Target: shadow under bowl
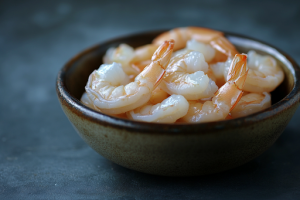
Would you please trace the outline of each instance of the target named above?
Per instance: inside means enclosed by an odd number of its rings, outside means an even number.
[[[275,58],[284,71],[285,77],[283,82],[272,94],[272,106],[266,110],[244,117],[230,120],[197,124],[163,124],[132,121],[118,118],[97,112],[83,105],[80,101],[89,75],[102,64],[102,58],[109,47],[115,47],[124,42],[134,47],[151,43],[152,39],[164,31],[150,32],[127,36],[105,42],[88,49],[77,55],[66,64],[60,71],[57,78],[56,87],[58,98],[64,112],[81,137],[97,152],[113,162],[125,167],[145,173],[169,176],[188,176],[212,174],[230,169],[241,165],[255,158],[269,148],[281,134],[294,114],[299,104],[300,94],[300,70],[296,63],[287,55],[276,48],[252,38],[230,33],[225,33],[226,37],[233,43],[240,52],[246,53],[250,50],[254,50],[261,54],[270,55]]]

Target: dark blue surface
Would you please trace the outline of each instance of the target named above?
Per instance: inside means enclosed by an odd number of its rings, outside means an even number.
[[[127,34],[150,30],[183,26],[203,26],[246,35],[269,43],[283,50],[300,64],[300,1],[230,1],[220,0],[202,1],[192,0],[165,2],[155,0],[146,2],[142,1],[87,1],[56,1],[0,1],[0,182],[0,199],[120,199],[124,200],[139,199],[268,199],[300,199],[300,127],[299,123],[300,113],[299,109],[278,141],[267,151],[256,159],[238,168],[219,174],[201,177],[180,178],[160,177],[140,173],[129,170],[112,163],[96,153],[78,136],[61,109],[55,93],[55,81],[57,73],[64,63],[73,56],[84,49],[102,41]]]

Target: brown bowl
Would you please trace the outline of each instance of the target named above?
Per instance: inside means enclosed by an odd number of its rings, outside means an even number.
[[[102,58],[108,48],[113,46],[117,46],[121,43],[126,43],[134,47],[150,43],[154,37],[163,31],[155,31],[123,37],[105,42],[88,49],[77,55],[62,68],[58,74],[56,85],[58,98],[63,110],[81,137],[97,152],[113,162],[125,167],[142,172],[159,175],[174,176],[188,176],[210,174],[219,172],[239,166],[255,158],[270,147],[284,130],[299,105],[300,93],[300,70],[294,60],[284,53],[276,48],[262,42],[241,35],[226,33],[226,37],[234,44],[239,51],[245,53],[252,49],[262,54],[268,54],[274,57],[284,70],[285,80],[272,94],[272,106],[265,110],[245,117],[224,121],[195,124],[163,124],[132,121],[118,118],[97,112],[83,105],[79,100],[84,90],[89,74],[102,64]]]

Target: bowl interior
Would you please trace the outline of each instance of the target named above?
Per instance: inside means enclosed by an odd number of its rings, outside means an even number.
[[[65,82],[66,88],[70,94],[70,95],[79,100],[84,91],[84,88],[87,82],[88,78],[92,71],[99,68],[102,63],[102,59],[106,52],[108,48],[113,47],[117,47],[120,43],[125,43],[133,47],[137,47],[143,45],[151,43],[154,37],[155,37],[163,31],[156,31],[133,35],[112,40],[106,42],[99,45],[93,47],[85,51],[78,55],[72,60],[68,63],[69,67],[65,70]],[[290,93],[294,87],[295,83],[295,71],[292,65],[286,57],[280,52],[273,47],[262,42],[247,37],[234,34],[227,33],[226,37],[235,45],[239,52],[246,53],[250,50],[254,50],[261,54],[266,55],[270,55],[275,58],[284,71],[285,75],[285,78],[283,82],[277,89],[272,92],[272,105],[276,104]]]

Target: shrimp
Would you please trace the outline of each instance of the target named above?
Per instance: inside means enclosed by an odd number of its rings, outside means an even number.
[[[280,85],[282,82],[284,78],[284,74],[282,69],[278,66],[276,60],[270,56],[263,56],[258,54],[254,51],[249,51],[248,54],[248,64],[249,70],[247,78],[244,87],[244,91],[251,92],[259,93],[266,92],[270,92],[276,89],[276,87]],[[228,70],[228,66],[229,65],[225,66],[224,74],[226,74]]]
[[[101,111],[99,110],[93,105],[93,101],[91,100],[90,99],[85,91],[82,96],[80,101],[86,106],[92,109],[94,109],[98,111]]]
[[[152,62],[135,78],[134,82],[129,82],[130,80],[128,76],[124,71],[121,64],[113,62],[112,64],[104,64],[102,65],[90,75],[85,89],[89,98],[97,109],[106,114],[120,114],[136,108],[147,103],[151,96],[151,92],[156,88],[161,81],[172,54],[174,44],[174,40],[166,41],[155,51],[152,57]]]
[[[221,61],[221,60],[225,61],[228,57],[234,57],[234,55],[238,53],[238,52],[232,44],[225,38],[223,33],[215,30],[205,28],[197,27],[183,27],[179,28],[176,28],[167,32],[165,32],[155,38],[152,43],[155,44],[159,44],[163,41],[170,39],[174,39],[176,43],[175,44],[174,51],[184,48],[186,45],[187,41],[193,39],[199,42],[203,42],[204,43],[209,44],[217,51],[218,57],[217,55],[215,56],[220,58],[219,59],[215,61]]]
[[[188,41],[187,40],[186,46],[185,48],[175,52],[174,53],[175,56],[182,53],[186,53],[189,50],[197,51],[203,54],[204,57],[206,62],[208,63],[212,61],[216,54],[216,50],[213,48],[208,44],[203,43],[195,40],[196,39],[192,39]]]
[[[204,57],[206,62],[209,63],[213,60],[216,54],[216,50],[209,45],[201,42],[199,42],[194,39],[190,39],[192,40],[187,41],[186,48],[180,50],[173,53],[173,56],[177,56],[177,55],[186,53],[192,50],[193,51],[197,51],[203,54]],[[220,87],[221,86],[226,83],[224,82],[226,81],[220,81],[220,79],[216,77],[213,70],[209,66],[207,73],[206,71],[206,75]],[[224,71],[223,69],[222,73]],[[222,74],[223,76],[223,73]]]
[[[188,100],[195,100],[203,98],[211,98],[218,89],[218,88],[214,82],[204,73],[208,71],[208,64],[205,62],[204,57],[200,52],[194,51],[187,51],[186,53],[177,55],[171,59],[162,82],[161,81],[160,87],[170,95],[175,94],[182,95]]]
[[[247,68],[247,56],[242,54],[237,54],[234,58],[231,65],[228,75],[228,80],[216,93],[213,97],[211,101],[206,101],[202,103],[198,101],[190,101],[189,109],[187,115],[180,119],[181,122],[197,123],[198,122],[206,122],[222,120],[226,119],[229,113],[235,106],[239,101],[242,96],[243,92],[243,86],[247,76],[248,71]]]
[[[130,46],[126,44],[121,44],[116,48],[114,48],[112,47],[107,50],[106,53],[103,58],[103,63],[107,64],[111,64],[114,62],[119,63],[121,64],[124,71],[127,75],[134,76],[134,77],[141,72],[140,71],[136,66],[132,65],[131,64],[131,60],[135,57],[135,53],[134,49]]]
[[[225,71],[225,69],[228,69],[230,68],[232,62],[232,58],[228,58],[225,62],[219,62],[212,64],[211,63],[209,67],[211,70],[212,75],[215,79],[215,81],[218,86],[221,86],[225,84],[226,82],[225,77],[227,76],[228,72],[228,70],[226,70],[226,74]]]
[[[153,90],[151,96],[149,100],[149,104],[150,103],[154,105],[158,103],[160,103],[164,100],[170,96],[169,94],[162,89],[161,88],[159,85],[158,87],[155,87],[157,88]]]
[[[126,44],[121,44],[116,48],[109,48],[103,58],[103,62],[107,64],[110,64],[114,62],[121,63],[124,70],[126,74],[135,76],[142,71],[145,67],[151,63],[151,58],[154,53],[159,46],[160,45],[153,44],[149,44],[142,46],[139,47],[135,49],[132,47]]]
[[[148,44],[136,48],[134,52],[134,55],[131,61],[131,63],[136,63],[148,60],[151,60],[151,58],[154,53],[159,46],[160,45],[152,44]]]
[[[189,104],[187,100],[181,95],[171,95],[171,96],[161,102],[154,105],[152,104],[148,104],[141,107],[135,109],[126,113],[129,119],[131,119],[139,121],[151,122],[168,123],[173,123],[178,119],[186,115],[189,107]]]
[[[138,47],[134,50],[134,54],[132,59],[130,61],[130,65],[135,69],[139,69],[137,70],[142,71],[145,67],[151,63],[151,58],[154,53],[158,47],[158,45],[154,44],[148,44],[146,45],[145,45]]]
[[[278,66],[276,60],[270,56],[265,56],[259,55],[254,51],[250,51],[248,52],[249,60],[249,73],[246,80],[244,90],[250,92],[270,92],[274,90],[275,90],[275,88],[281,84],[284,78],[284,74],[282,69]]]
[[[250,93],[243,95],[241,99],[234,108],[231,112],[231,116],[234,118],[246,116],[263,110],[271,106],[271,97],[270,93],[264,92],[262,93]]]
[[[81,98],[81,102],[86,106],[97,111],[101,112],[100,108],[99,110],[95,105],[94,107],[93,101],[90,100],[86,92],[85,91]],[[116,114],[112,115],[112,116],[120,118],[127,119],[126,113],[121,113],[123,114]],[[92,98],[95,98],[93,95]]]

